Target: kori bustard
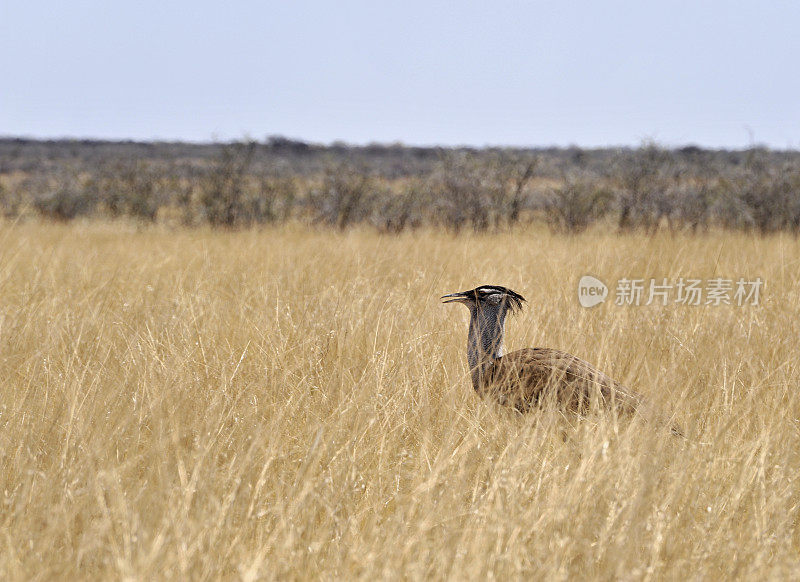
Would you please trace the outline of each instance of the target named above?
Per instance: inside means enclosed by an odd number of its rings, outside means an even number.
[[[526,348],[504,355],[503,348],[505,318],[508,313],[520,310],[525,299],[519,294],[505,287],[493,285],[484,285],[471,290],[442,296],[445,303],[458,302],[470,309],[470,320],[468,340],[468,360],[474,389],[482,397],[489,396],[522,412],[549,402],[583,414],[593,408],[615,408],[620,412],[636,412],[652,420],[654,416],[641,396],[620,384],[585,361],[566,352],[548,348]],[[681,433],[676,426],[670,425],[673,432]]]

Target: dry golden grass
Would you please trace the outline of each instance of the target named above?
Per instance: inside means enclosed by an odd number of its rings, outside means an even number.
[[[719,233],[696,238],[625,236],[595,232],[571,239],[538,232],[453,238],[436,232],[386,238],[368,232],[310,233],[299,228],[237,233],[143,230],[113,224],[57,225],[0,225],[0,459],[2,463],[2,579],[374,579],[600,578],[645,579],[797,578],[800,574],[800,412],[798,240]],[[550,410],[525,417],[476,398],[470,386],[465,359],[467,310],[438,303],[439,295],[485,283],[507,284],[529,298],[528,310],[508,323],[508,348],[542,345],[570,350],[644,393],[686,428],[687,441],[639,421],[613,417],[565,418]],[[767,281],[762,305],[755,307],[578,307],[575,285],[586,272],[612,283],[620,277],[761,277]]]

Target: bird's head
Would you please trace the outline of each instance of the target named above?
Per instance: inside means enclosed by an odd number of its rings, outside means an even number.
[[[484,285],[468,291],[449,294],[442,297],[445,303],[450,303],[457,302],[465,305],[471,310],[480,310],[488,308],[495,309],[499,307],[504,308],[512,312],[520,310],[525,299],[519,294],[505,287],[493,285]]]

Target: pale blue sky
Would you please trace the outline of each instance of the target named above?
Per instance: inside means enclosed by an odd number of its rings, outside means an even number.
[[[277,134],[314,141],[383,142],[401,141],[409,144],[532,145],[635,145],[648,138],[667,145],[691,144],[744,148],[754,141],[775,148],[800,148],[800,1],[572,2],[288,1],[284,2],[130,1],[5,1],[0,8],[0,135],[195,140],[226,139]]]

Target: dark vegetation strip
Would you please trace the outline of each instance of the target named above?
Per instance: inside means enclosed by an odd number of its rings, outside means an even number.
[[[295,220],[340,229],[367,224],[383,232],[399,232],[427,225],[452,230],[494,231],[542,220],[555,231],[577,233],[599,220],[615,225],[619,231],[700,231],[713,227],[768,233],[783,231],[800,234],[800,151],[771,151],[761,146],[739,151],[707,150],[692,146],[668,150],[650,142],[638,148],[597,149],[563,148],[429,148],[394,145],[353,146],[337,143],[327,146],[274,137],[263,142],[249,141],[209,144],[0,139],[0,214],[12,218],[36,214],[61,222],[84,216],[131,217],[144,221],[172,220],[191,226],[207,224],[215,227],[236,228]]]

